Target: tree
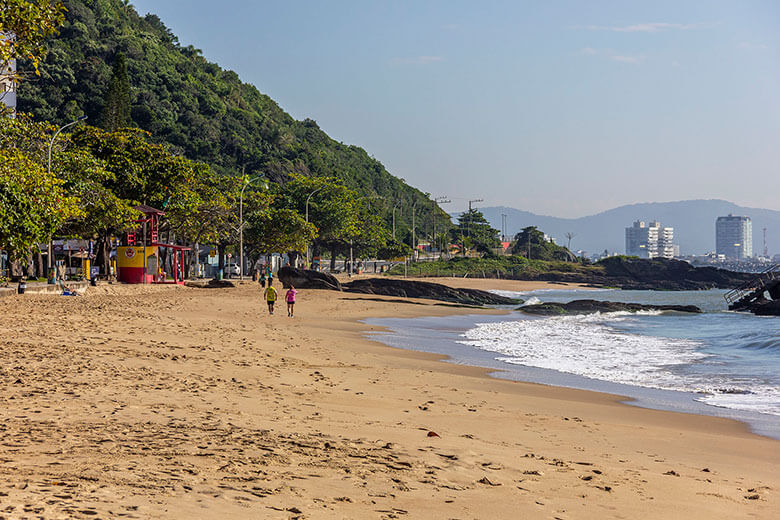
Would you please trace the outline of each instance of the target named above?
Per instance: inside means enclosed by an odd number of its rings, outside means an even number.
[[[303,252],[307,246],[316,236],[315,226],[311,223],[307,223],[301,215],[293,210],[282,208],[270,208],[266,211],[252,213],[244,235],[245,243],[249,245],[251,251],[258,254],[266,254],[274,252]]]
[[[545,234],[534,226],[530,226],[525,228],[515,236],[515,242],[511,250],[512,254],[525,256],[530,259],[543,260],[547,260],[576,261],[576,257],[566,248],[556,244],[551,240],[545,240]]]
[[[131,106],[130,85],[127,71],[126,58],[123,53],[118,53],[115,59],[113,67],[112,74],[104,100],[103,110],[101,116],[101,125],[104,129],[112,132],[131,125]]]
[[[0,81],[9,81],[15,83],[21,79],[22,74],[12,66],[14,59],[25,58],[32,64],[35,74],[40,75],[39,64],[46,51],[45,41],[47,37],[57,33],[58,28],[64,21],[65,8],[61,2],[53,2],[49,0],[0,0]]]
[[[465,255],[466,251],[472,247],[482,254],[489,253],[493,249],[500,246],[500,242],[498,236],[499,230],[492,228],[482,213],[475,209],[464,212],[458,217],[458,223],[457,227],[451,230],[451,235],[455,243],[459,245],[461,252]]]
[[[357,200],[357,194],[334,178],[312,178],[295,175],[292,180],[282,187],[278,201],[279,207],[292,209],[302,215],[306,215],[306,201],[309,200],[308,209],[309,222],[315,225],[317,237],[314,241],[315,254],[324,249],[329,249],[332,253],[332,266],[335,266],[335,255],[348,244],[349,238],[358,236],[360,223]]]
[[[5,249],[11,259],[18,259],[23,257],[39,243],[47,241],[64,221],[79,214],[76,198],[66,196],[62,187],[62,181],[49,174],[38,164],[28,156],[16,149],[0,149],[0,248]]]
[[[391,238],[382,246],[378,250],[376,254],[377,259],[386,260],[410,256],[412,251],[411,247],[404,243]]]
[[[567,232],[565,236],[566,236],[567,240],[567,249],[571,250],[571,243],[572,239],[576,237],[576,234],[572,232]]]

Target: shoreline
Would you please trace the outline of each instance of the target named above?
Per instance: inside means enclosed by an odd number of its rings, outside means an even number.
[[[386,334],[392,334],[391,330],[383,325],[371,325],[364,321],[368,319],[396,319],[395,317],[379,316],[371,316],[358,319],[357,323],[371,328],[362,332],[359,338],[378,344],[395,352],[413,353],[426,360],[434,361],[448,367],[454,366],[466,368],[466,372],[458,372],[484,378],[491,381],[502,381],[510,384],[527,385],[544,389],[549,389],[557,394],[564,394],[567,400],[576,400],[584,402],[592,402],[594,398],[603,399],[610,404],[644,410],[678,415],[686,417],[691,416],[698,417],[731,423],[735,432],[780,443],[780,439],[754,432],[748,424],[742,420],[719,416],[638,406],[630,403],[637,402],[636,398],[622,394],[529,381],[497,377],[491,374],[510,372],[509,368],[496,368],[460,363],[450,355],[446,354],[394,346],[370,336],[379,327]],[[459,288],[498,289],[495,285],[509,285],[498,290],[525,292],[539,290],[559,290],[572,289],[586,291],[600,289],[576,283],[524,281],[516,280],[455,278],[454,283],[450,283],[451,277],[414,277],[410,276],[403,279],[446,284]],[[456,315],[508,315],[513,311],[509,309],[478,309],[470,308]],[[400,318],[413,320],[420,318],[432,317],[455,316],[457,313],[435,314],[431,313]],[[578,398],[571,399],[567,392],[584,394]],[[389,300],[393,297],[381,297]],[[468,283],[477,280],[476,284]]]
[[[364,336],[372,327],[358,321],[368,317],[476,314],[475,310],[440,306],[426,299],[403,303],[389,297],[308,290],[300,291],[295,317],[268,316],[255,283],[230,289],[98,287],[80,298],[26,296],[0,299],[1,327],[0,414],[4,443],[0,443],[1,510],[15,518],[28,503],[46,517],[126,516],[132,518],[454,518],[556,517],[561,518],[715,518],[768,517],[778,508],[780,454],[775,441],[750,433],[742,422],[640,408],[620,403],[620,396],[493,378],[487,369],[443,362],[441,356],[390,347]]]
[[[452,324],[448,317],[421,316],[413,318],[367,318],[360,321],[368,326],[378,327],[382,331],[372,331],[363,337],[391,348],[431,354],[447,364],[465,365],[484,370],[485,377],[519,383],[538,385],[613,396],[616,402],[637,408],[689,415],[695,415],[733,421],[745,427],[748,433],[767,439],[780,440],[779,419],[774,415],[712,405],[697,400],[698,394],[692,391],[651,387],[596,379],[554,369],[504,363],[496,360],[494,353],[463,345],[452,335],[456,329],[459,334],[484,322],[493,322],[491,318],[483,319],[479,317],[513,315],[516,311],[502,310],[496,314],[475,313],[466,315],[470,320],[467,325],[462,323]],[[412,334],[417,336],[416,344],[410,344]]]

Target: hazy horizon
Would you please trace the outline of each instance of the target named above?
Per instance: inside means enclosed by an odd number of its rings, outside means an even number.
[[[363,147],[392,173],[433,196],[448,195],[453,202],[443,207],[450,212],[466,209],[468,199],[484,199],[483,206],[506,206],[542,214],[574,218],[637,202],[722,199],[747,207],[779,209],[780,176],[774,171],[780,162],[780,106],[779,33],[780,4],[769,2],[692,1],[631,5],[620,2],[571,2],[543,3],[439,1],[417,2],[259,2],[224,0],[218,10],[204,0],[133,1],[140,14],[154,12],[182,41],[202,50],[206,58],[234,71],[275,100],[296,119],[313,118],[333,139]]]

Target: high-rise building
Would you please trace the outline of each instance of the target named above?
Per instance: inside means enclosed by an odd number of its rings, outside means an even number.
[[[656,221],[651,222],[646,225],[644,221],[635,221],[631,227],[625,228],[626,250],[626,254],[630,256],[637,256],[641,258],[667,258],[671,259],[675,256],[674,233],[674,228],[670,227],[661,227],[660,223]]]
[[[737,216],[730,214],[726,216],[717,217],[716,224],[716,254],[723,255],[728,259],[743,259],[753,257],[752,230],[752,222],[749,216]]]

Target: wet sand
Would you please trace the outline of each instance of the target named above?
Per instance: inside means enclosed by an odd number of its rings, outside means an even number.
[[[365,317],[408,317],[476,312],[424,301],[302,290],[294,319],[281,306],[269,317],[256,283],[232,289],[108,286],[91,288],[85,297],[13,296],[0,301],[0,518],[427,518],[775,518],[780,506],[780,442],[750,434],[744,425],[724,419],[641,409],[620,404],[617,396],[488,378],[484,369],[442,363],[436,355],[394,349],[365,339]],[[492,280],[440,279],[452,285],[527,291],[546,284]]]

